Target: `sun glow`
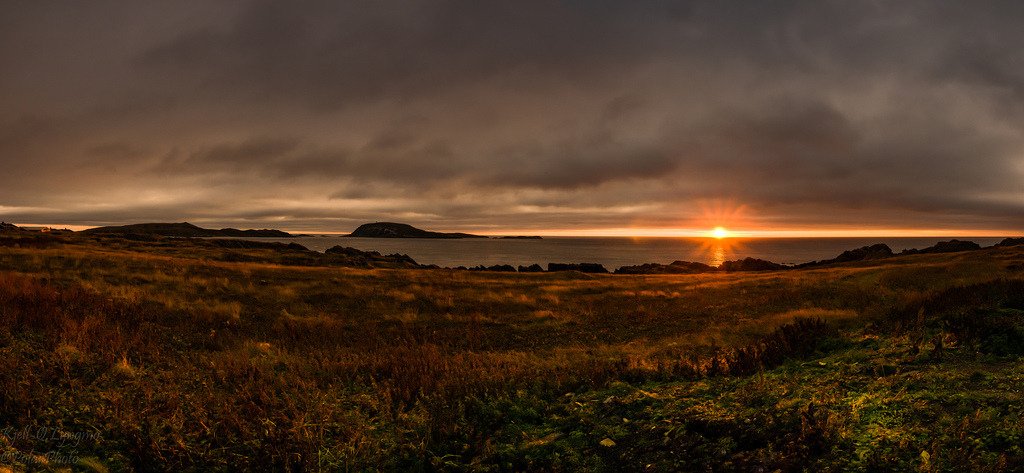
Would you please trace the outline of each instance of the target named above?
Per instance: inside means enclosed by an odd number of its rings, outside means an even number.
[[[729,232],[725,227],[717,226],[708,234],[712,237],[718,239],[723,239],[732,236],[731,232]]]

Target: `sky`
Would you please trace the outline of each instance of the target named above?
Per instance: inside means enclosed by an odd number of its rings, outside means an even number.
[[[367,221],[400,221],[435,230],[548,234],[684,234],[721,226],[754,234],[1021,234],[1024,230],[1024,30],[1024,1],[736,1],[581,0],[165,1],[0,1],[0,219],[10,222],[80,226],[185,220],[203,226],[346,232]]]

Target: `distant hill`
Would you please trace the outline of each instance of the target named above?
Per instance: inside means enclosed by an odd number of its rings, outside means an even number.
[[[353,237],[382,238],[423,238],[446,239],[477,238],[486,238],[488,237],[464,233],[446,233],[429,231],[417,228],[407,224],[388,222],[375,222],[361,225],[348,236]]]
[[[231,228],[219,229],[205,229],[186,222],[180,223],[148,223],[118,226],[98,227],[82,231],[82,233],[91,234],[147,235],[173,237],[261,237],[290,238],[294,235],[278,230],[267,229],[255,230],[242,230]]]
[[[23,230],[19,227],[5,222],[0,222],[0,232],[20,232]]]

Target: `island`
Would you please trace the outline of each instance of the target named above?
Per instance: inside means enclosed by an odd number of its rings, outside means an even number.
[[[93,234],[138,235],[174,237],[237,237],[248,238],[255,237],[278,238],[293,238],[294,235],[278,230],[270,229],[250,230],[242,230],[231,228],[226,228],[218,230],[202,228],[187,222],[179,223],[147,223],[118,226],[105,226],[84,230],[80,233]]]
[[[361,225],[347,236],[352,237],[379,238],[419,238],[442,239],[487,238],[486,236],[476,235],[464,233],[450,233],[429,231],[417,228],[407,224],[388,222],[375,222]]]

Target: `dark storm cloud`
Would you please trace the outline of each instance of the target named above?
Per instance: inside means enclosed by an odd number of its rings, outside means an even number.
[[[273,166],[278,161],[297,148],[299,141],[293,138],[281,139],[251,139],[241,143],[233,144],[222,144],[194,152],[186,156],[182,156],[178,153],[173,153],[167,156],[160,164],[162,171],[177,172],[207,172],[211,169],[223,169],[233,171],[239,171],[254,168],[258,169],[267,165]]]
[[[781,226],[826,224],[1021,228],[1024,207],[1024,53],[1023,6],[1018,2],[723,2],[530,0],[519,2],[461,1],[9,2],[0,18],[0,167],[0,216],[7,220],[83,223],[192,219],[344,230],[361,219],[402,219],[446,228],[674,226],[699,213],[697,201],[722,198],[755,209],[761,221]]]
[[[178,175],[206,175],[222,173],[241,178],[263,177],[268,178],[325,180],[354,177],[375,180],[400,181],[404,180],[426,182],[445,178],[459,172],[450,161],[455,157],[450,144],[442,141],[423,141],[407,138],[398,141],[394,138],[376,138],[358,150],[343,148],[320,148],[315,144],[292,137],[256,137],[237,142],[220,143],[200,147],[188,153],[176,148],[161,158],[152,168],[155,173]],[[100,146],[107,158],[116,158],[123,150]]]
[[[543,87],[550,81],[568,79],[594,81],[607,74],[609,61],[629,66],[654,53],[651,47],[669,47],[642,39],[653,34],[645,32],[644,20],[663,21],[657,9],[648,10],[633,21],[625,21],[615,9],[537,0],[514,2],[482,2],[470,0],[391,2],[365,1],[255,2],[224,25],[193,30],[139,53],[135,62],[144,70],[183,75],[218,93],[227,89],[247,97],[255,96],[296,99],[318,110],[340,108],[355,102],[389,99],[411,99],[477,85],[481,81],[498,81],[511,88]]]

